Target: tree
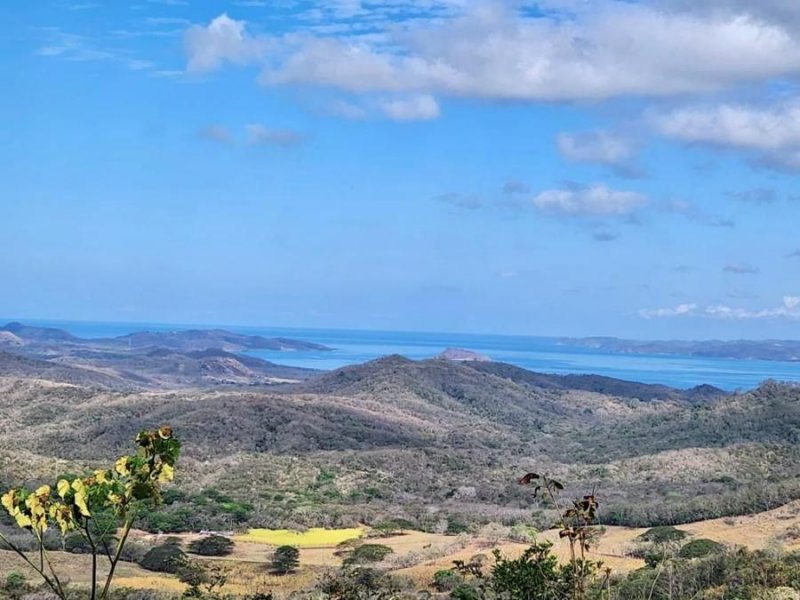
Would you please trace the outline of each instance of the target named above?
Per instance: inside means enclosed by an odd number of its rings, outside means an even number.
[[[216,535],[212,535],[193,541],[189,545],[189,552],[204,556],[227,556],[233,552],[234,542],[230,539],[224,536]]]
[[[701,558],[713,554],[721,552],[725,549],[724,545],[712,540],[703,538],[693,540],[682,546],[678,554],[680,558],[690,559]]]
[[[143,568],[151,571],[175,574],[181,566],[186,563],[186,555],[178,545],[167,543],[151,548],[144,556],[139,564]]]
[[[272,559],[272,570],[275,574],[284,575],[293,572],[299,565],[299,550],[293,546],[285,545],[277,548],[274,552]]]
[[[639,536],[640,540],[657,544],[666,544],[680,541],[689,536],[688,533],[671,526],[657,526],[648,530]]]
[[[99,469],[84,477],[61,477],[53,487],[45,484],[33,491],[22,488],[12,489],[3,494],[0,503],[21,529],[31,532],[36,545],[36,557],[31,557],[0,533],[0,540],[38,574],[58,598],[66,600],[67,595],[64,584],[55,569],[45,545],[45,534],[48,528],[58,529],[63,537],[73,532],[83,536],[92,556],[91,571],[90,600],[107,600],[112,580],[134,521],[142,509],[161,504],[161,489],[163,484],[172,481],[180,450],[180,443],[169,426],[157,430],[140,432],[135,439],[137,454],[119,457],[111,468]],[[98,556],[108,559],[108,572],[98,595]],[[118,530],[120,534],[114,538],[112,533]]]
[[[387,546],[379,544],[362,544],[354,548],[354,549],[343,561],[343,565],[349,565],[370,563],[381,562],[389,555],[393,553],[393,549]]]
[[[227,582],[228,576],[228,572],[224,566],[209,562],[189,561],[183,563],[177,570],[178,579],[189,586],[185,596],[190,597],[204,597],[201,588],[204,588],[207,594],[213,596],[215,589],[220,588]]]

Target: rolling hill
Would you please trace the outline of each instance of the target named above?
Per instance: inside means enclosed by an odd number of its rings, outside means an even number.
[[[800,497],[800,388],[769,382],[749,393],[725,395],[711,388],[686,391],[593,377],[558,377],[536,374],[502,364],[437,360],[415,361],[393,356],[327,373],[305,375],[307,380],[268,387],[238,385],[164,388],[165,380],[155,387],[120,389],[101,379],[109,373],[0,354],[0,408],[5,416],[0,431],[0,480],[10,484],[32,472],[45,476],[54,457],[62,467],[88,465],[124,450],[137,429],[169,423],[180,433],[186,448],[178,482],[186,497],[168,507],[166,519],[180,530],[184,513],[198,514],[205,525],[219,524],[225,513],[210,513],[204,493],[222,494],[249,507],[240,517],[250,522],[275,526],[342,524],[400,516],[425,527],[438,520],[482,522],[530,520],[537,503],[514,482],[523,471],[546,471],[568,484],[568,492],[578,494],[597,485],[604,498],[605,522],[638,525],[681,522],[763,510]],[[129,373],[153,381],[159,366],[169,373],[185,368],[191,381],[210,364],[230,375],[232,356],[220,351],[180,353],[162,349],[127,358]],[[272,369],[250,358],[235,364],[235,369]],[[546,525],[548,511],[534,513],[534,520]]]

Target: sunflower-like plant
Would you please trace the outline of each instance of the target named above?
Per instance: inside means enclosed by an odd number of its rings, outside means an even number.
[[[19,527],[30,532],[36,540],[38,551],[35,556],[29,556],[0,533],[0,542],[20,556],[44,581],[59,598],[66,600],[66,592],[44,545],[44,534],[48,528],[56,528],[64,535],[76,532],[84,538],[91,550],[91,600],[107,600],[111,582],[135,518],[142,507],[160,505],[162,484],[172,481],[176,462],[180,451],[180,443],[169,426],[157,430],[140,432],[136,437],[137,454],[119,457],[112,468],[96,470],[90,475],[73,479],[60,479],[53,488],[46,484],[33,491],[22,488],[11,489],[3,495],[0,501]],[[98,595],[98,557],[106,556],[108,567],[104,583]]]

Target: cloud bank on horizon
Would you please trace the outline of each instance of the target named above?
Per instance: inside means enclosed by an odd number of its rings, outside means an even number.
[[[795,186],[800,169],[800,3],[788,0],[712,0],[700,3],[687,0],[326,0],[149,1],[127,4],[54,2],[63,18],[56,27],[47,11],[18,16],[31,33],[37,60],[60,62],[59,74],[96,62],[141,78],[141,86],[170,86],[174,93],[198,101],[208,91],[209,104],[175,117],[175,125],[191,133],[206,152],[239,153],[243,164],[225,166],[246,180],[257,151],[292,169],[342,160],[352,139],[374,149],[356,159],[416,166],[427,179],[424,184],[399,183],[388,168],[365,167],[365,180],[343,182],[333,167],[309,178],[301,193],[319,196],[296,215],[283,214],[285,226],[305,224],[321,203],[352,193],[340,206],[348,218],[384,224],[415,196],[425,201],[411,209],[431,225],[426,231],[401,218],[391,236],[398,249],[385,248],[384,263],[361,264],[358,270],[382,283],[385,295],[395,293],[391,273],[423,293],[444,278],[450,292],[437,291],[439,303],[469,299],[464,314],[447,325],[510,330],[530,311],[561,304],[588,323],[604,317],[620,328],[663,320],[792,323],[800,318],[797,238],[790,224],[800,216]],[[476,316],[482,310],[500,310],[508,292],[516,296],[537,294],[541,300],[484,327]],[[398,247],[432,234],[439,240],[418,251],[437,260],[413,273],[419,257]],[[482,274],[471,281],[449,248],[460,245],[474,255]],[[325,230],[322,218],[308,233],[325,237],[347,257],[358,253],[348,241]],[[379,327],[401,322],[399,304],[388,321],[375,313]],[[604,297],[594,309],[578,300],[586,292]],[[399,185],[398,192],[364,209],[374,196]],[[318,309],[308,306],[287,320],[301,322]],[[777,308],[758,304],[778,296],[784,300]],[[546,292],[539,289],[542,279],[559,282]],[[287,182],[279,184],[287,195],[298,186]],[[284,272],[273,276],[286,283],[295,281]],[[523,158],[510,157],[519,149],[527,149]],[[489,284],[504,291],[485,292]]]

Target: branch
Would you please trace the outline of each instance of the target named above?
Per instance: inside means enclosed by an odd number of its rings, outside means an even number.
[[[96,600],[97,576],[97,547],[91,535],[89,524],[89,519],[84,519],[84,530],[92,551],[92,570],[91,593],[90,600]]]
[[[8,540],[8,538],[0,532],[0,540],[27,563],[46,583],[58,596],[59,591],[53,582],[42,569],[38,568],[21,550]],[[63,594],[59,597],[63,598]]]
[[[123,529],[122,535],[118,541],[114,557],[113,557],[108,575],[102,592],[100,596],[100,600],[106,600],[114,574],[117,565],[120,559],[122,551],[133,523],[134,517],[133,515],[129,515],[126,519]]]

